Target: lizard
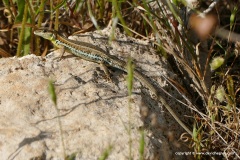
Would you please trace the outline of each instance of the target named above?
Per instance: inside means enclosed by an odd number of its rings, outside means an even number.
[[[34,31],[34,34],[43,38],[49,40],[58,48],[62,49],[62,53],[61,57],[62,57],[65,51],[69,52],[76,56],[88,61],[101,64],[104,67],[112,67],[123,71],[126,73],[128,72],[126,62],[117,58],[116,56],[111,55],[107,52],[101,48],[94,45],[90,43],[78,41],[71,40],[59,34],[57,31],[53,30],[49,30],[44,28],[45,29],[38,29]],[[136,79],[140,81],[140,83],[150,90],[152,94],[153,98],[161,102],[174,118],[179,124],[188,134],[192,135],[192,133],[188,128],[179,118],[168,104],[163,97],[159,95],[157,90],[154,86],[145,76],[137,70],[135,68],[133,74]]]

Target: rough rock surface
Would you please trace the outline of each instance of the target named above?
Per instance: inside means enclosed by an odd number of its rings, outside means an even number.
[[[76,154],[76,159],[97,159],[108,149],[112,146],[110,152],[109,159],[129,159],[129,155],[130,149],[133,159],[139,159],[139,141],[141,136],[140,129],[145,129],[145,153],[144,155],[146,159],[184,159],[185,157],[177,155],[176,152],[187,151],[178,140],[180,134],[184,132],[181,128],[165,109],[161,104],[151,99],[150,93],[136,79],[134,82],[134,90],[131,101],[129,100],[124,73],[116,69],[111,69],[112,82],[108,81],[105,76],[99,65],[94,63],[85,61],[67,53],[62,60],[55,59],[61,54],[58,49],[44,58],[31,55],[20,58],[0,58],[0,151],[1,159],[17,159],[15,160],[40,158],[45,159],[63,159],[63,151],[60,136],[56,110],[48,92],[48,84],[50,79],[54,80],[57,96],[57,106],[59,109],[60,119],[62,123],[63,137],[67,155]],[[121,42],[112,42],[109,46],[108,42],[97,38],[100,34],[93,33],[92,37],[87,36],[73,37],[73,39],[90,42],[101,47],[119,58],[124,59],[130,55],[145,74],[153,80],[158,87],[163,87],[175,97],[179,97],[170,86],[167,85],[164,79],[160,75],[173,76],[168,70],[170,70],[164,62],[154,53],[154,49],[145,44],[118,34],[117,38]],[[185,110],[171,98],[167,98],[169,105],[173,107],[177,113],[183,117]],[[129,141],[130,137],[133,145],[129,150]],[[127,130],[130,125],[130,135]],[[102,30],[102,34],[109,32]]]

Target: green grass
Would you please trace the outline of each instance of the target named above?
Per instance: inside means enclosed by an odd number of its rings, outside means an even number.
[[[62,124],[61,121],[59,111],[57,104],[57,97],[55,89],[55,87],[52,80],[49,81],[49,85],[48,89],[52,100],[53,101],[55,110],[56,110],[58,123],[59,127],[60,136],[61,140],[61,144],[62,148],[63,157],[65,160],[67,156],[66,155],[66,150],[63,134]]]

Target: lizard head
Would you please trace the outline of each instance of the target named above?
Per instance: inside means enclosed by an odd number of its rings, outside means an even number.
[[[34,31],[34,34],[44,38],[45,39],[47,39],[51,41],[56,39],[56,31],[52,30],[44,29],[38,29]]]

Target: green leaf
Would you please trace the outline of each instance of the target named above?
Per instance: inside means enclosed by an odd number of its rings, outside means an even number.
[[[227,86],[228,92],[229,94],[233,101],[235,99],[234,88],[234,84],[233,80],[231,76],[227,76]]]
[[[23,55],[29,55],[30,51],[30,42],[31,32],[31,28],[28,27],[24,29],[24,34],[23,41],[24,39],[23,44]]]
[[[140,160],[144,160],[144,153],[145,143],[144,136],[145,138],[144,130],[141,130],[141,134],[140,143],[139,151],[140,155]]]
[[[49,83],[48,91],[49,91],[51,98],[55,105],[57,105],[57,98],[54,85],[52,80],[50,80]]]
[[[238,10],[239,9],[235,6],[233,10],[232,11],[230,18],[230,29],[232,30],[233,25],[236,17],[236,14]]]
[[[121,10],[121,3],[125,1],[121,1],[113,0],[112,1],[113,10],[117,13],[116,14],[121,23],[123,27],[125,32],[126,32],[127,35],[132,35],[132,34],[128,28],[126,23],[122,15]]]
[[[24,27],[26,26],[25,23],[31,23],[31,20],[27,5],[25,2],[26,1],[18,0],[17,1],[18,11],[18,15],[16,16],[15,23],[22,23],[22,27],[23,28],[19,29],[19,44],[20,46],[18,47],[17,56],[28,55],[30,50],[31,30],[32,29],[28,27]]]
[[[3,2],[4,6],[9,7],[9,3],[10,5],[9,0],[3,0]]]
[[[215,95],[217,99],[221,102],[223,102],[225,99],[225,91],[223,86],[219,86],[216,91],[216,94]]]
[[[74,153],[70,155],[65,158],[65,160],[75,160],[76,158],[77,153]]]
[[[15,23],[19,23],[22,22],[23,17],[24,13],[24,11],[25,1],[19,0],[16,1],[18,8],[17,6],[18,10],[18,13],[16,17]]]
[[[133,82],[134,77],[133,76],[133,72],[134,68],[132,63],[132,59],[130,58],[128,58],[127,69],[128,75],[127,76],[127,80],[128,94],[131,95],[132,94]]]
[[[53,10],[53,12],[54,12],[65,4],[66,4],[66,0],[61,0],[63,1],[59,3]]]
[[[92,21],[94,26],[99,30],[100,28],[98,24],[96,19],[93,14],[92,11],[90,3],[90,1],[87,1],[88,12],[91,20]]]
[[[215,57],[217,58],[214,58],[210,64],[210,65],[212,71],[215,70],[221,66],[224,62],[224,58],[220,57]]]
[[[99,159],[100,160],[106,160],[109,156],[113,148],[113,147],[111,144],[103,153]]]

